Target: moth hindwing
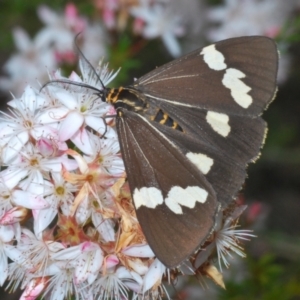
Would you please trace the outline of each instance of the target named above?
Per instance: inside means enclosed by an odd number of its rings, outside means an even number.
[[[229,39],[195,51],[154,70],[134,82],[132,86],[111,90],[106,101],[113,104],[117,110],[117,130],[121,146],[121,150],[138,219],[149,244],[158,258],[168,267],[176,267],[186,259],[205,242],[214,229],[219,208],[225,209],[233,200],[245,179],[247,164],[257,158],[265,137],[266,125],[260,116],[275,95],[278,63],[278,53],[275,44],[270,38],[255,36]]]

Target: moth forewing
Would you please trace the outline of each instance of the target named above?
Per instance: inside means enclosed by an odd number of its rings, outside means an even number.
[[[219,205],[214,190],[202,174],[176,146],[165,136],[161,133],[144,117],[133,112],[121,109],[117,122],[117,130],[120,137],[121,148],[130,187],[138,218],[146,238],[157,257],[168,267],[176,267],[204,243],[213,230]]]
[[[229,114],[230,113],[240,115],[256,116],[260,115],[263,109],[272,101],[276,88],[276,82],[278,66],[278,53],[276,45],[273,40],[266,37],[258,36],[253,36],[249,37],[242,37],[225,40],[195,51],[160,67],[143,76],[134,83],[134,87],[141,92],[159,103],[162,102],[168,102],[174,105],[198,107],[211,111]],[[222,59],[218,58],[220,55]]]

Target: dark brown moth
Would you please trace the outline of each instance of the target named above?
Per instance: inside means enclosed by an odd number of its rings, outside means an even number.
[[[234,199],[245,179],[247,164],[255,160],[258,156],[266,134],[266,124],[260,116],[275,96],[276,88],[276,80],[278,65],[278,53],[274,41],[269,38],[258,36],[227,39],[197,50],[160,67],[136,80],[132,85],[115,89],[104,88],[99,77],[99,87],[88,87],[96,91],[103,100],[113,105],[117,110],[116,125],[129,184],[138,219],[147,240],[157,257],[163,264],[170,268],[178,266],[201,246],[213,232],[220,209],[225,209]],[[95,72],[89,62],[85,60],[91,72]]]

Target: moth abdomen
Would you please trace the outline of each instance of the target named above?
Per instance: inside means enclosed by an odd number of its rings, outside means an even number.
[[[178,130],[182,132],[183,132],[183,130],[181,126],[172,118],[171,118],[169,114],[165,112],[161,109],[158,109],[155,115],[151,116],[150,120],[157,122],[161,124],[172,128],[173,129]]]

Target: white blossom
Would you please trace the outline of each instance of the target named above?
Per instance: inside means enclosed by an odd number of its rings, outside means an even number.
[[[21,94],[28,83],[32,85],[33,83],[38,88],[37,79],[43,81],[47,79],[48,75],[48,69],[57,69],[57,64],[55,59],[55,55],[52,49],[39,44],[35,37],[32,41],[28,34],[21,28],[15,28],[13,31],[13,36],[18,52],[10,57],[8,61],[4,65],[4,71],[7,73],[8,77],[0,77],[0,89],[8,91],[12,91],[16,94]]]
[[[8,275],[8,254],[9,252],[8,247],[12,241],[15,236],[15,232],[14,227],[13,225],[0,225],[0,286],[3,286]]]
[[[208,20],[218,23],[222,25],[208,31],[208,38],[213,41],[222,40],[231,37],[250,35],[264,35],[272,37],[275,37],[279,32],[289,17],[293,10],[295,1],[291,1],[290,5],[285,5],[285,3],[280,0],[225,0],[225,4],[208,9]]]
[[[58,119],[57,112],[46,111],[43,109],[45,104],[43,101],[41,96],[36,93],[31,87],[27,86],[21,98],[19,99],[15,99],[9,104],[12,106],[11,115],[2,112],[2,116],[0,119],[0,144],[2,148],[2,159],[4,162],[8,162],[17,156],[19,152],[29,140],[31,138],[38,139],[42,137],[47,137],[58,138],[58,133],[57,129],[58,125]]]
[[[118,268],[112,268],[108,269],[98,278],[93,287],[94,295],[95,299],[113,299],[117,300],[128,299],[128,290],[126,282],[135,281],[133,276],[130,271],[129,271],[124,267],[120,267]]]
[[[95,135],[89,134],[88,138],[90,142],[91,146],[91,150],[88,156],[84,156],[88,162],[98,161],[103,169],[107,171],[108,173],[113,175],[120,176],[124,173],[125,169],[122,159],[120,155],[120,146],[117,137],[113,137],[109,139],[102,139]]]
[[[142,30],[142,34],[146,39],[150,39],[160,37],[163,41],[166,47],[172,56],[179,56],[181,53],[181,49],[176,37],[182,35],[184,31],[183,28],[182,21],[179,14],[173,11],[171,6],[169,5],[169,1],[164,1],[151,3],[151,0],[141,0],[140,5],[135,7],[131,8],[130,12],[134,17],[142,20],[146,24]]]

